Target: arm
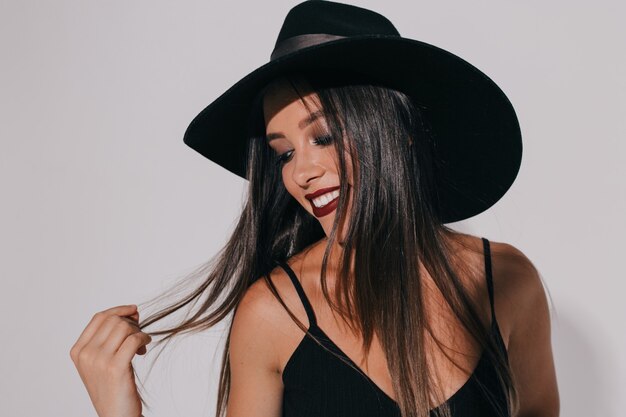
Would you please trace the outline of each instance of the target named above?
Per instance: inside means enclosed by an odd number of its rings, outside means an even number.
[[[544,288],[538,271],[523,253],[511,245],[507,245],[507,250],[511,256],[506,269],[509,298],[515,305],[515,314],[509,340],[508,353],[514,380],[519,392],[519,410],[515,417],[559,417],[560,403],[551,344],[551,330],[549,306]]]
[[[283,387],[279,369],[278,353],[273,342],[277,337],[277,329],[272,320],[272,312],[276,307],[277,303],[261,278],[248,289],[235,312],[230,336],[229,359],[231,374],[231,383],[226,417],[279,417],[282,412],[282,401]]]

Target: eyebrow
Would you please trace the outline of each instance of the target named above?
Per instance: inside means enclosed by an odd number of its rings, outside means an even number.
[[[303,119],[298,123],[298,128],[303,129],[320,117],[323,117],[323,112],[318,110],[312,113],[308,116]],[[268,142],[274,139],[285,138],[285,135],[281,132],[274,132],[266,135],[266,138]]]

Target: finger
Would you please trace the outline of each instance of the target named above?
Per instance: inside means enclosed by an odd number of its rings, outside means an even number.
[[[119,319],[111,329],[99,347],[100,351],[106,354],[113,355],[120,347],[125,340],[131,335],[141,331],[135,323]]]
[[[151,342],[152,338],[147,334],[143,332],[137,332],[127,337],[118,350],[115,355],[115,360],[119,362],[122,366],[130,363],[138,350],[143,346],[145,346]]]
[[[101,311],[94,314],[90,321],[81,333],[71,350],[71,354],[79,352],[92,338],[104,320],[109,316],[113,314],[126,315],[132,314],[136,311],[137,307],[136,305],[121,305],[123,306],[118,306]]]
[[[118,316],[120,320],[124,321],[130,324],[130,325],[138,327],[138,324],[136,320],[132,318],[127,316],[125,317],[120,317]]]
[[[139,313],[138,311],[133,314],[127,317],[129,318],[136,322],[140,321],[139,320]]]
[[[135,322],[126,317],[122,317],[115,315],[113,315],[106,318],[87,345],[98,350],[103,350],[112,354],[117,350],[125,338],[130,334],[141,330]]]

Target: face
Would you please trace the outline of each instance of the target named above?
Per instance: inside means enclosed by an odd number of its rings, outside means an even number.
[[[305,107],[300,98],[286,81],[279,80],[274,82],[264,95],[263,107],[268,145],[274,150],[285,187],[292,197],[319,221],[327,236],[330,235],[338,201],[340,181],[339,164],[335,149],[326,120],[320,111],[319,99],[315,93],[301,94],[309,109]],[[339,242],[343,241],[347,220],[340,229]],[[352,170],[348,154],[345,159],[348,165],[348,177],[352,178],[351,174]],[[350,209],[352,184],[350,180],[348,210]]]

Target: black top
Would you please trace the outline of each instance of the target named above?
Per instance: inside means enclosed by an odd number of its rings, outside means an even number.
[[[320,346],[306,333],[285,366],[282,376],[284,385],[283,408],[283,417],[333,417],[337,416],[364,417],[400,417],[400,410],[398,404],[375,384],[365,373],[356,371]],[[483,417],[500,416],[488,398],[491,396],[501,410],[507,410],[505,395],[499,385],[494,366],[484,351],[472,374],[462,387],[451,396],[446,402],[450,404],[452,417]],[[324,332],[317,324],[316,318],[310,303],[294,271],[284,262],[278,263],[289,275],[305,308],[310,325],[308,330],[318,338],[329,349],[345,359],[356,368],[360,369]],[[507,361],[508,357],[495,316],[491,270],[491,261],[489,241],[482,237],[484,250],[486,276],[491,308],[491,337],[495,337],[497,345],[501,348]],[[433,408],[430,415],[434,415]]]

